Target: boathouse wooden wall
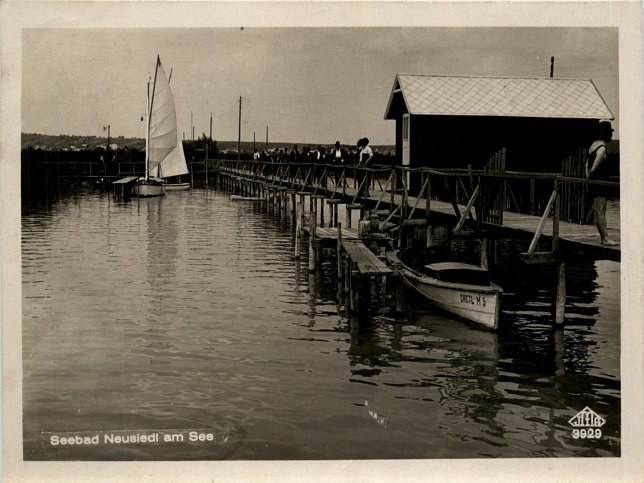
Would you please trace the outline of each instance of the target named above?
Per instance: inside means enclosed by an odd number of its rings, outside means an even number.
[[[515,171],[550,172],[561,173],[564,160],[579,148],[587,148],[594,139],[596,120],[483,117],[440,116],[412,116],[410,124],[410,158],[412,167],[425,166],[439,168],[466,168],[470,163],[474,169],[483,169],[489,157],[503,147],[507,150],[506,170]],[[402,117],[396,121],[396,153],[398,158],[402,160]]]
[[[489,157],[502,148],[506,148],[507,160],[506,169],[510,171],[562,173],[564,160],[581,148],[588,148],[596,134],[597,120],[572,118],[487,116],[416,114],[412,113],[410,121],[410,167],[424,166],[440,168],[465,168],[470,163],[474,169],[482,169]],[[402,134],[403,116],[409,112],[401,90],[396,90],[393,95],[385,117],[396,120],[396,154],[398,162],[402,162],[403,151]]]

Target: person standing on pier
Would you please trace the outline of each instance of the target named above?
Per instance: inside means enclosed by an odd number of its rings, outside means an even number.
[[[345,153],[341,146],[340,141],[336,141],[335,145],[331,153],[332,163],[337,166],[345,164]]]
[[[369,145],[369,139],[365,137],[358,141],[359,154],[358,155],[359,158],[358,167],[363,169],[368,167],[370,162],[373,157],[373,153]],[[369,177],[366,170],[360,173],[359,185],[363,184],[364,179],[364,184],[363,188],[361,192],[363,196],[368,197],[369,195]]]
[[[338,186],[339,182],[341,176],[342,168],[345,164],[346,154],[344,150],[341,146],[340,141],[336,141],[335,145],[330,154],[331,162],[333,166],[333,173],[335,180],[335,186]]]
[[[606,160],[607,156],[607,145],[612,138],[613,129],[610,122],[603,121],[598,124],[598,134],[595,141],[591,145],[588,152],[587,162],[585,168],[587,180],[609,181],[609,167]],[[595,185],[589,184],[589,193],[594,197],[595,223],[603,245],[613,246],[618,244],[609,238],[606,220],[607,196],[608,187],[601,185]]]
[[[289,157],[288,161],[289,165],[289,181],[293,181],[297,172],[297,168],[294,165],[299,162],[299,155],[298,146],[294,144],[293,150],[289,153]]]

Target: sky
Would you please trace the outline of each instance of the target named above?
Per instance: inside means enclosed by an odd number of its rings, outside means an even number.
[[[146,83],[153,74],[157,54],[172,77],[180,133],[190,140],[192,125],[196,136],[209,132],[212,113],[214,140],[238,140],[239,98],[241,97],[242,140],[264,142],[268,125],[269,142],[333,144],[336,140],[353,145],[359,137],[369,137],[372,144],[394,144],[395,122],[383,118],[396,73],[415,74],[525,77],[549,77],[551,56],[555,56],[554,77],[592,79],[616,119],[616,137],[619,137],[618,74],[618,37],[616,28],[542,28],[336,27],[223,28],[25,29],[22,36],[22,132],[106,136],[109,123],[112,136],[145,137],[145,129],[140,117],[146,113]]]

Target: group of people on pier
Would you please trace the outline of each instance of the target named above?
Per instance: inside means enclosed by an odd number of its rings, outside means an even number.
[[[287,147],[276,149],[271,152],[264,150],[260,152],[255,148],[252,159],[257,160],[279,163],[317,163],[334,165],[339,166],[350,164],[356,164],[360,166],[366,166],[372,159],[374,155],[369,143],[369,139],[365,137],[358,140],[356,144],[356,149],[347,149],[338,141],[330,148],[320,145],[313,149],[307,146],[300,148],[295,144],[291,150]]]

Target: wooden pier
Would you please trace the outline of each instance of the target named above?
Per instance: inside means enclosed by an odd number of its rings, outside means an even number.
[[[250,161],[217,161],[217,184],[235,194],[269,200],[280,210],[290,210],[294,217],[296,233],[295,257],[299,257],[304,237],[308,237],[310,271],[317,270],[323,247],[335,247],[338,259],[338,278],[349,297],[350,310],[357,310],[356,287],[368,279],[384,279],[394,274],[378,255],[388,248],[413,246],[414,241],[409,233],[425,227],[425,247],[433,246],[434,226],[448,226],[452,237],[480,240],[480,266],[488,268],[489,241],[503,238],[530,239],[529,247],[521,256],[526,264],[547,264],[553,267],[553,312],[556,324],[563,324],[566,295],[565,268],[567,259],[576,256],[617,261],[621,259],[619,223],[609,224],[609,236],[618,243],[615,247],[602,245],[595,226],[587,224],[591,212],[587,198],[571,199],[561,195],[584,193],[588,184],[600,183],[618,189],[619,183],[595,182],[549,173],[485,172],[470,170],[440,170],[424,168],[333,166],[307,163],[297,164]],[[340,204],[345,208],[345,227],[339,222]],[[416,177],[416,193],[409,189],[411,176]],[[357,226],[352,226],[357,213]]]

